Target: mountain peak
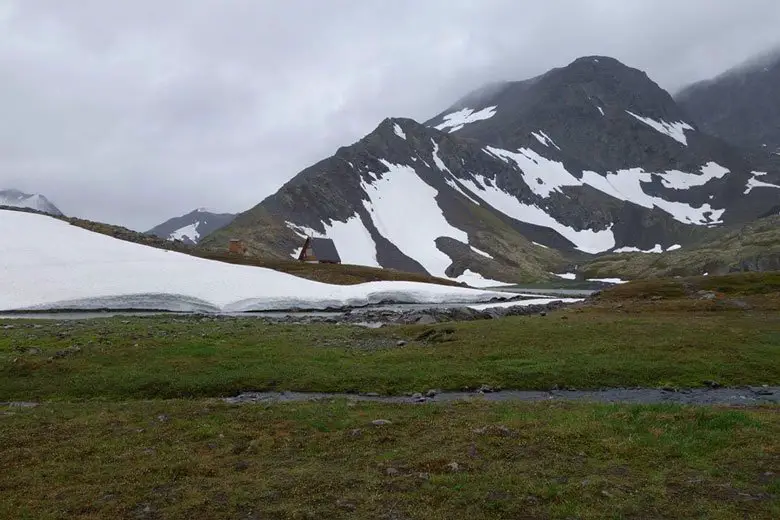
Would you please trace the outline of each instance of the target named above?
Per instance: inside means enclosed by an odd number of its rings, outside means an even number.
[[[40,194],[29,194],[16,189],[8,189],[4,190],[0,190],[0,206],[16,207],[21,208],[27,208],[32,209],[57,216],[63,216],[62,212],[44,196]]]

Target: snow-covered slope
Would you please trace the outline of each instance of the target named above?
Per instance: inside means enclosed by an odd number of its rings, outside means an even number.
[[[300,278],[268,269],[222,263],[140,245],[91,232],[47,216],[0,209],[0,311],[27,309],[91,309],[102,308],[125,309],[159,309],[179,311],[239,311],[302,308],[322,308],[347,305],[356,306],[385,301],[420,303],[474,303],[507,298],[507,294],[411,282],[375,282],[350,286],[329,285]]]
[[[187,244],[193,245],[198,243],[201,238],[227,225],[235,218],[235,214],[220,213],[216,213],[204,208],[199,208],[187,214],[173,218],[151,229],[147,233],[169,240],[180,240]]]
[[[44,196],[40,194],[29,194],[13,189],[0,190],[0,206],[4,206],[22,208],[27,208],[58,216],[62,216],[62,212]]]

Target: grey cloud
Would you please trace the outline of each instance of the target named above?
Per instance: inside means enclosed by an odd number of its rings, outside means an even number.
[[[405,116],[424,121],[472,89],[494,80],[527,78],[586,54],[607,54],[643,70],[668,90],[714,75],[780,42],[780,7],[775,0],[720,1],[700,0],[673,1],[569,0],[542,3],[511,0],[395,0],[353,0],[262,2],[251,0],[185,0],[113,2],[102,0],[0,0],[0,186],[45,193],[67,213],[143,229],[202,205],[226,211],[241,211],[254,205],[303,168],[369,132],[386,116]]]

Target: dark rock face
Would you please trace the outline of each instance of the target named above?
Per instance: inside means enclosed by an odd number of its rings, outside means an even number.
[[[235,214],[224,214],[214,213],[201,209],[197,209],[183,216],[172,218],[148,231],[147,233],[168,240],[180,240],[186,244],[190,245],[194,245],[199,242],[200,238],[210,234],[226,226],[232,222],[235,217]]]
[[[711,236],[717,226],[750,222],[779,206],[780,190],[765,186],[749,188],[754,181],[780,185],[780,156],[739,149],[699,130],[669,94],[642,73],[608,57],[586,57],[530,80],[491,85],[473,93],[423,125],[409,119],[386,119],[370,135],[299,173],[279,191],[203,242],[204,247],[223,247],[228,235],[244,239],[251,250],[290,258],[308,234],[333,237],[345,263],[368,263],[401,270],[456,277],[468,272],[503,281],[542,279],[551,271],[599,253],[623,247],[649,248],[693,245]],[[352,254],[357,247],[353,237],[360,237],[361,254]]]
[[[676,95],[677,101],[685,112],[698,124],[701,129],[734,145],[780,153],[780,49],[773,53],[728,71],[714,79],[697,83],[686,88]]]

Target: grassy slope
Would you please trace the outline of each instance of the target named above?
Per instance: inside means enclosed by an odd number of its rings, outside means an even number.
[[[589,306],[540,317],[371,331],[343,326],[271,326],[252,319],[121,318],[74,323],[6,321],[0,324],[0,400],[55,399],[36,408],[0,408],[0,518],[338,518],[429,519],[775,518],[779,517],[780,418],[776,406],[752,410],[573,403],[468,403],[418,406],[336,402],[230,406],[209,398],[141,401],[141,397],[214,396],[261,388],[400,391],[494,384],[519,387],[697,384],[707,378],[730,384],[780,383],[780,314],[777,310],[778,275],[736,275],[720,278],[642,282],[607,290]],[[717,290],[717,301],[699,300],[696,290]],[[728,303],[739,297],[754,306],[747,311]],[[396,348],[396,338],[412,338],[410,346]],[[392,422],[379,428],[370,424],[376,418]],[[427,343],[413,339],[431,330]],[[55,355],[76,344],[82,350]]]
[[[424,391],[430,388],[457,389],[485,384],[518,389],[546,389],[557,385],[581,388],[628,386],[700,386],[704,380],[715,380],[727,385],[780,384],[780,273],[683,280],[662,280],[630,284],[605,291],[592,305],[552,314],[487,321],[376,329],[341,326],[270,325],[254,319],[231,320],[164,317],[40,323],[36,329],[18,322],[0,338],[0,400],[83,398],[159,398],[230,395],[245,390],[280,389],[292,390],[390,392]],[[699,299],[696,293],[700,288],[719,291],[714,301]],[[56,353],[76,344],[81,351],[56,358]],[[410,342],[403,348],[395,347],[399,338]]]
[[[564,403],[427,406],[351,405],[343,402],[265,406],[232,406],[205,401],[50,404],[0,413],[0,457],[4,469],[0,474],[0,518],[95,518],[238,519],[324,518],[457,520],[466,519],[745,518],[778,518],[780,483],[777,478],[780,417],[775,409],[746,411],[665,406],[614,406]],[[381,418],[392,422],[377,428],[369,422]]]
[[[698,275],[707,272],[711,274],[723,274],[731,269],[742,270],[767,270],[780,268],[780,215],[761,219],[735,230],[726,230],[717,237],[695,246],[661,254],[626,253],[601,256],[584,264],[581,268],[584,278],[593,278],[617,276],[629,279],[670,276],[685,276]]]

